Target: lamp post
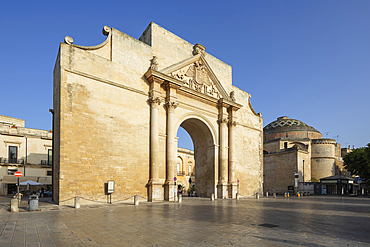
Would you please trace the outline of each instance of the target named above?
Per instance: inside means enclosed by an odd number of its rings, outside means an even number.
[[[54,125],[54,111],[53,109],[49,109],[49,111],[52,115],[52,198],[53,196],[52,200],[54,200],[54,195],[56,194],[55,191],[54,186],[55,188],[54,173],[54,153],[55,155],[54,148],[54,128],[55,130]],[[49,157],[48,158],[49,160]]]
[[[26,176],[26,172],[27,158],[28,153],[27,151],[28,147],[27,142],[28,144],[27,140],[28,141],[27,137],[25,137],[25,142],[26,140],[25,145],[25,155],[24,168],[24,172],[23,176]]]

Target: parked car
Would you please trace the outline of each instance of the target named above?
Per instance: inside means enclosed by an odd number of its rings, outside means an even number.
[[[44,197],[51,197],[52,195],[52,191],[44,191]]]

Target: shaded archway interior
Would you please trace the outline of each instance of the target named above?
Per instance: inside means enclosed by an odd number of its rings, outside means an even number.
[[[186,130],[189,134],[193,142],[194,148],[195,169],[196,185],[196,190],[198,195],[205,197],[210,197],[212,193],[216,193],[215,188],[217,182],[215,158],[215,146],[212,133],[209,128],[205,123],[198,119],[194,118],[191,118],[184,121],[180,126]]]

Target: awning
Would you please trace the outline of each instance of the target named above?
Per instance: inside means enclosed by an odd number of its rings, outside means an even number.
[[[27,185],[25,186],[29,185],[33,185],[31,186],[38,185],[44,185],[41,183],[39,183],[35,181],[31,180],[26,180],[28,181],[22,182],[21,181],[20,185]]]
[[[24,176],[20,177],[20,183],[24,182],[28,180],[32,180],[43,184],[44,185],[52,185],[52,177],[50,176],[39,176],[41,177],[35,176]],[[17,184],[17,177],[16,177],[13,175],[7,175],[3,177],[3,178],[0,182],[4,184]]]

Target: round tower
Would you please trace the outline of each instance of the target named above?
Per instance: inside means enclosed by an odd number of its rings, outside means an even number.
[[[311,177],[318,180],[322,178],[331,176],[335,175],[335,149],[336,141],[333,139],[313,139],[311,142]]]

